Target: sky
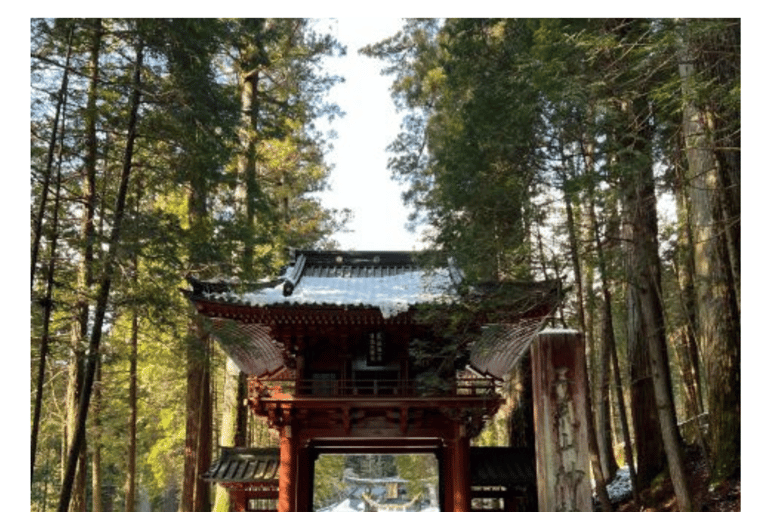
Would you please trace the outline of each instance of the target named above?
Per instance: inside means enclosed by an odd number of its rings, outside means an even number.
[[[357,17],[320,20],[317,30],[328,30],[348,49],[345,57],[328,59],[328,72],[345,76],[345,82],[334,87],[328,99],[337,103],[346,114],[343,118],[335,120],[331,126],[337,133],[333,151],[327,155],[327,162],[333,166],[330,182],[330,190],[319,196],[326,208],[349,208],[354,216],[348,226],[350,232],[337,234],[334,238],[343,250],[412,250],[422,248],[417,235],[406,229],[408,210],[400,198],[404,188],[391,179],[387,166],[388,154],[385,149],[394,139],[399,131],[400,117],[396,112],[389,91],[392,77],[380,75],[381,65],[379,61],[358,54],[358,49],[368,44],[377,42],[396,33],[402,24],[402,19],[393,17],[361,18]]]

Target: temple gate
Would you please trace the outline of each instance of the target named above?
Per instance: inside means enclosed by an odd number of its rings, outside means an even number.
[[[249,379],[248,403],[251,410],[280,434],[279,448],[268,452],[228,448],[204,477],[228,488],[238,511],[265,510],[275,506],[281,512],[306,512],[312,509],[313,467],[319,453],[433,453],[440,464],[440,509],[445,511],[470,512],[473,497],[502,496],[505,510],[515,510],[515,493],[533,483],[533,453],[495,452],[505,463],[531,469],[514,477],[486,452],[469,446],[502,403],[498,385],[526,352],[561,298],[558,283],[491,283],[474,289],[462,289],[462,273],[447,258],[438,265],[423,266],[421,253],[385,252],[298,251],[278,280],[254,284],[190,281],[193,289],[186,293],[200,314],[209,319],[210,333]],[[466,337],[445,331],[446,316],[468,304],[474,313],[465,324]],[[450,356],[434,357],[448,343],[459,348]]]

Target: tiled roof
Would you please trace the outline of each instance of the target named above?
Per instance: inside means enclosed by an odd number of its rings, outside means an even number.
[[[536,484],[535,456],[532,450],[504,447],[471,447],[470,452],[470,469],[472,486],[485,487],[505,486],[509,488],[517,486],[532,485]]]
[[[472,486],[505,486],[509,487],[534,484],[536,479],[534,455],[531,451],[504,447],[471,447],[470,452],[470,473]],[[252,483],[277,484],[278,480],[280,459],[278,448],[244,448],[222,447],[221,455],[201,477],[205,480],[220,483]],[[386,479],[387,482],[405,482],[399,479]]]
[[[205,480],[220,483],[264,483],[277,485],[279,466],[279,448],[254,448],[222,447],[221,457],[213,463],[211,467],[201,476]]]
[[[459,272],[447,264],[442,268],[427,270],[418,264],[416,254],[407,252],[381,252],[299,251],[278,280],[253,290],[245,290],[237,292],[230,288],[209,283],[201,283],[196,291],[208,300],[251,306],[353,306],[378,308],[385,319],[407,311],[411,306],[428,303],[444,303],[457,299],[456,286],[460,280]]]

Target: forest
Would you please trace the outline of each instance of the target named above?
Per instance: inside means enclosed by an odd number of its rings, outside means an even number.
[[[322,60],[348,50],[304,19],[93,19],[31,19],[30,160],[30,328],[31,511],[229,511],[226,493],[199,480],[220,445],[273,446],[275,435],[241,412],[243,377],[202,332],[203,328],[181,291],[190,275],[205,280],[224,276],[248,283],[276,275],[292,248],[332,249],[331,235],[344,227],[349,212],[326,209],[313,194],[327,186],[331,170],[324,158],[333,137],[319,127],[343,113],[325,97],[344,77],[327,75]],[[587,343],[593,440],[592,466],[602,507],[611,509],[600,491],[622,465],[630,465],[636,502],[665,474],[670,478],[679,511],[701,510],[685,468],[686,455],[696,450],[706,468],[708,487],[739,484],[741,463],[740,310],[740,213],[741,31],[739,19],[407,19],[401,31],[360,51],[385,64],[394,103],[402,117],[401,133],[388,146],[391,177],[407,186],[403,199],[414,225],[427,226],[428,247],[453,254],[470,281],[560,279],[569,292],[551,322],[582,330]],[[508,446],[520,442],[515,413],[521,395],[518,374],[506,380],[508,403],[476,443]]]

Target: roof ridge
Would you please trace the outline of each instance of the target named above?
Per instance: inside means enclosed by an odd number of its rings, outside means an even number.
[[[292,263],[297,262],[299,258],[304,257],[308,265],[312,266],[323,265],[370,266],[417,265],[416,258],[422,252],[408,251],[350,251],[330,250],[326,251],[314,250],[294,250],[292,256]]]

